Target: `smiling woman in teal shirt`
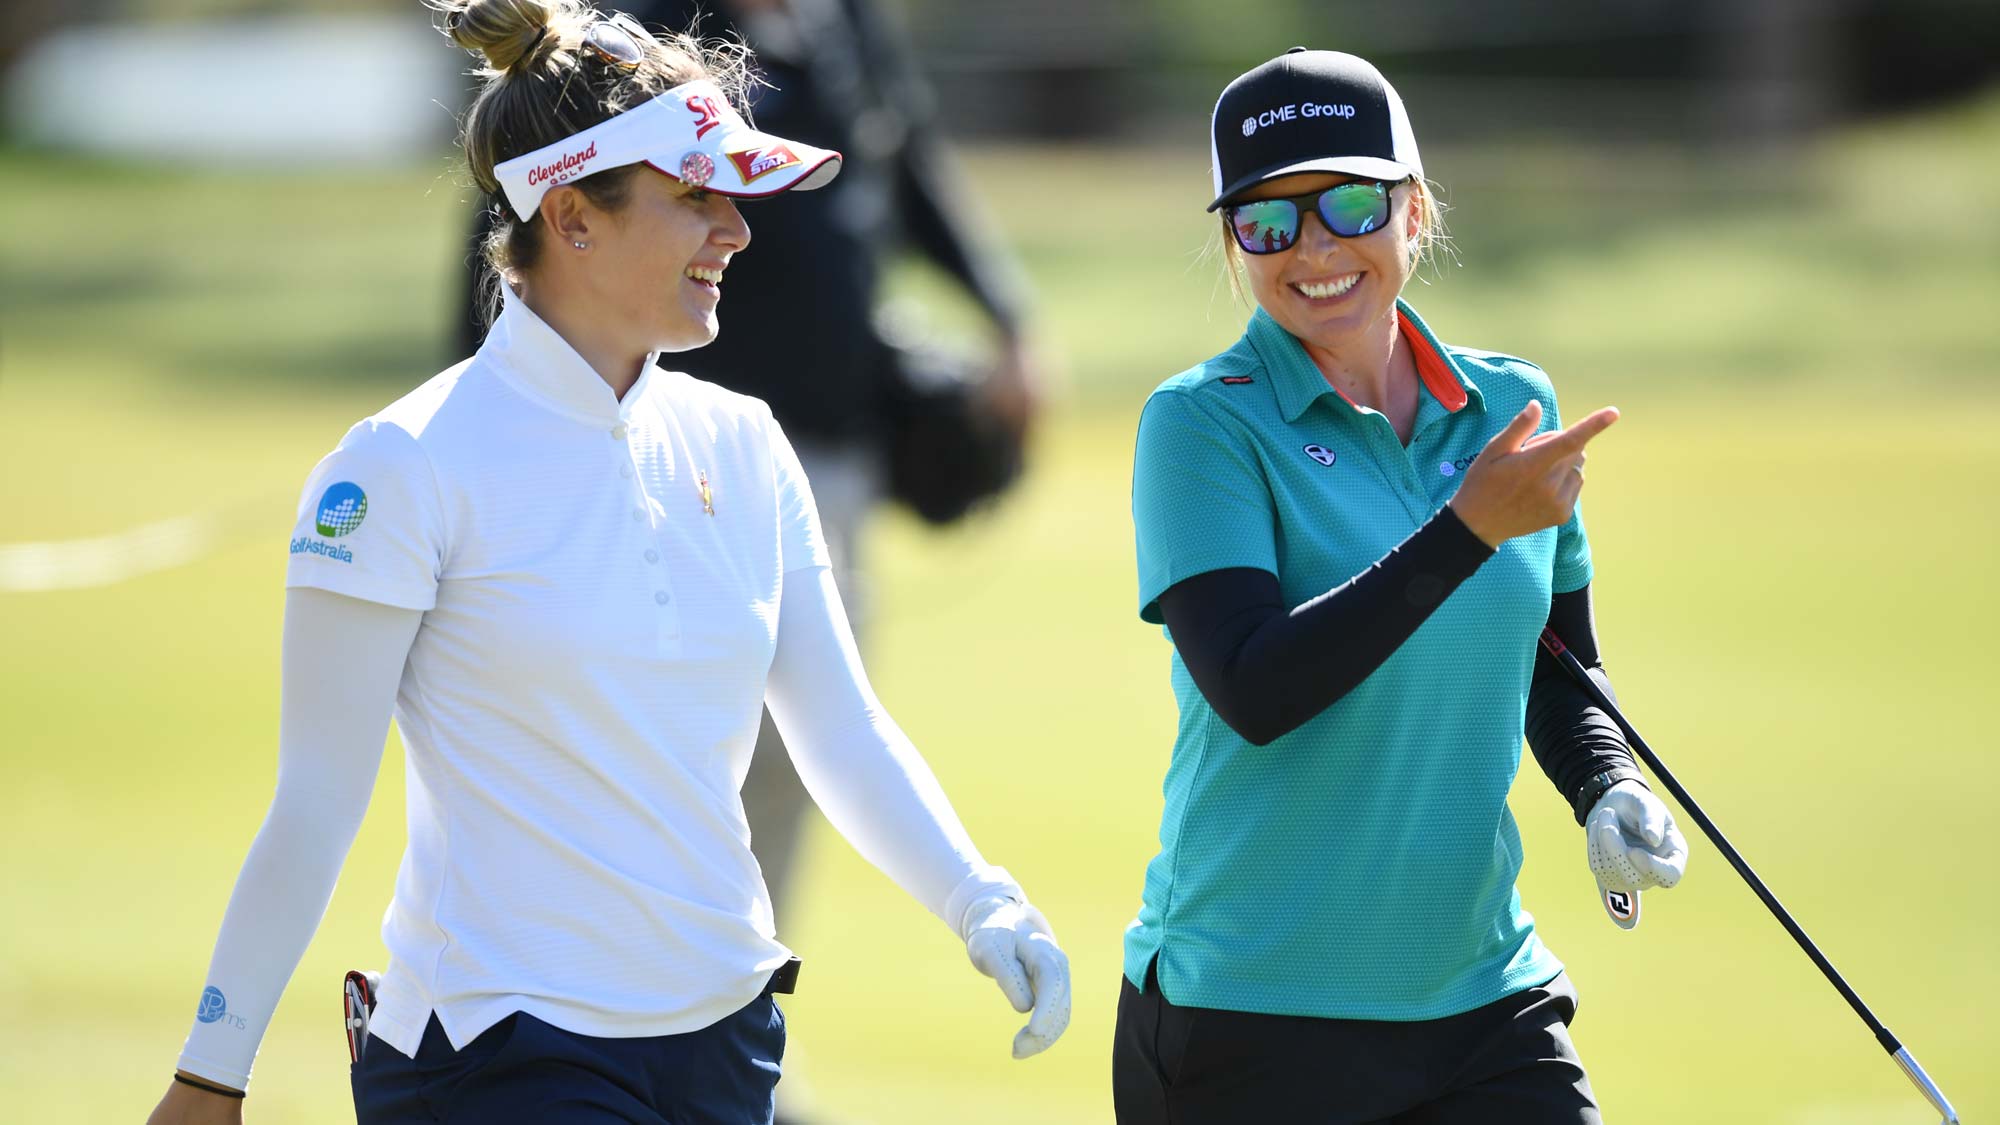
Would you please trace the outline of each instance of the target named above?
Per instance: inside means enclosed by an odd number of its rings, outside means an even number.
[[[1672,886],[1686,855],[1666,808],[1647,790],[1615,726],[1560,674],[1538,664],[1536,637],[1549,624],[1595,664],[1589,616],[1590,550],[1578,509],[1586,443],[1617,419],[1607,408],[1564,430],[1544,372],[1521,358],[1444,345],[1399,295],[1435,229],[1435,211],[1401,101],[1375,68],[1352,55],[1296,49],[1243,75],[1224,92],[1214,114],[1215,203],[1258,309],[1237,345],[1159,386],[1141,414],[1132,487],[1142,619],[1167,626],[1180,721],[1166,780],[1160,851],[1147,869],[1141,912],[1128,929],[1114,1069],[1119,1121],[1597,1121],[1594,1096],[1566,1032],[1576,996],[1514,889],[1523,852],[1507,802],[1526,730],[1542,765],[1579,817],[1611,825],[1591,861],[1607,887]]]

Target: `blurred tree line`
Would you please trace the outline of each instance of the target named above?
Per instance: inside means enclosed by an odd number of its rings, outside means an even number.
[[[1547,0],[1536,4],[1496,4],[1486,0],[1018,0],[1003,5],[947,0],[902,0],[913,37],[922,47],[951,117],[992,131],[1084,136],[1130,131],[1197,108],[1203,120],[1217,92],[1234,74],[1294,44],[1351,51],[1374,60],[1400,85],[1427,136],[1579,129],[1602,136],[1635,131],[1659,140],[1757,142],[1810,130],[1825,123],[1967,94],[2000,76],[2000,1],[1980,0]],[[1423,112],[1426,92],[1451,110],[1449,121]]]
[[[939,91],[946,116],[963,130],[1002,135],[1073,137],[1158,133],[1204,117],[1217,90],[1237,72],[1295,43],[1353,51],[1375,60],[1410,96],[1412,113],[1429,136],[1558,131],[1684,142],[1756,143],[1806,132],[1829,122],[1962,95],[2000,74],[2000,1],[1976,0],[1549,0],[1530,5],[1459,0],[881,0],[899,12]],[[322,12],[411,14],[419,0],[70,0],[63,4],[9,4],[0,10],[0,72],[40,35],[61,24],[106,20],[190,19]],[[1425,114],[1426,98],[1451,111]]]

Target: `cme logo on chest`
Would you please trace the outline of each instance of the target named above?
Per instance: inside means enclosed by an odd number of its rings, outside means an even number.
[[[1476,454],[1466,456],[1453,460],[1440,462],[1439,469],[1441,476],[1450,477],[1463,472],[1471,465],[1476,458]]]
[[[1306,455],[1323,466],[1333,466],[1338,458],[1333,451],[1321,445],[1315,444],[1307,444],[1303,449]]]

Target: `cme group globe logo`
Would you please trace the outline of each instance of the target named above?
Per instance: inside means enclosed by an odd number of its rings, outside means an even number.
[[[214,1023],[221,1019],[227,1010],[224,994],[215,986],[207,986],[201,995],[197,1012],[197,1020],[202,1023]]]
[[[367,510],[367,500],[364,491],[352,482],[339,482],[329,487],[319,501],[316,519],[316,527],[319,534],[331,538],[347,535],[360,527]]]

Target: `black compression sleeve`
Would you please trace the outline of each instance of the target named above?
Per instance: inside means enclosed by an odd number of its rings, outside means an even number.
[[[1538,645],[1525,718],[1526,739],[1543,771],[1572,808],[1577,822],[1583,824],[1596,797],[1580,800],[1590,779],[1605,771],[1624,770],[1638,778],[1636,764],[1621,730],[1600,707],[1596,707],[1555,658]],[[1616,696],[1602,666],[1596,638],[1589,585],[1579,590],[1553,595],[1548,623],[1608,697],[1615,702]]]
[[[1256,568],[1234,568],[1198,574],[1175,584],[1159,597],[1159,606],[1177,650],[1203,696],[1223,721],[1251,743],[1262,746],[1293,730],[1332,705],[1381,665],[1494,552],[1447,507],[1358,577],[1287,611],[1275,574]]]

